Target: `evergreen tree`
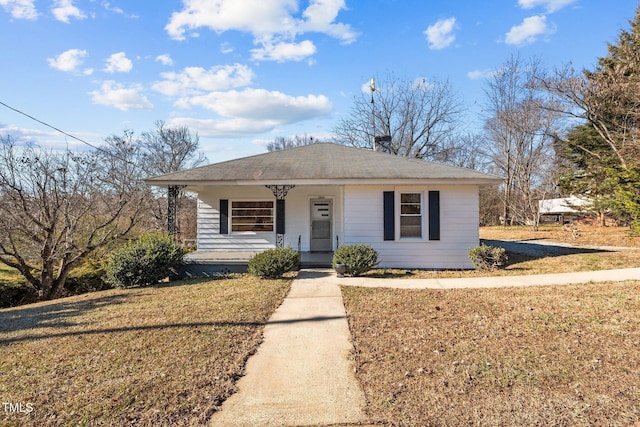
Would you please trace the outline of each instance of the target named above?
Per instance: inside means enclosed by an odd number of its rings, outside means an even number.
[[[567,139],[556,145],[557,154],[565,161],[560,162],[561,169],[558,184],[561,190],[565,194],[585,196],[592,200],[591,208],[597,213],[600,224],[604,226],[604,213],[614,208],[614,200],[616,179],[614,177],[620,173],[621,169],[615,154],[610,147],[596,131],[592,124],[585,124],[574,127],[569,133]]]

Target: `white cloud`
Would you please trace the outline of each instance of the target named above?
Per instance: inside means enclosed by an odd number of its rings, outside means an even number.
[[[48,58],[47,61],[50,66],[55,69],[66,72],[76,72],[83,62],[83,60],[88,54],[86,50],[73,49],[69,49],[53,58]]]
[[[467,77],[472,80],[478,80],[486,78],[492,76],[494,72],[493,70],[475,70],[467,72]]]
[[[277,91],[269,91],[262,89],[248,89],[240,91],[214,92],[204,95],[181,99],[177,104],[182,107],[197,106],[213,111],[222,116],[254,120],[267,121],[282,124],[293,123],[309,119],[328,115],[333,108],[331,103],[325,95],[313,95],[293,97]]]
[[[223,42],[220,47],[220,52],[224,54],[228,54],[233,52],[234,51],[234,47],[229,43],[227,42]]]
[[[533,43],[537,40],[539,36],[551,34],[555,32],[555,27],[547,25],[546,16],[544,15],[537,15],[531,17],[525,18],[521,24],[516,26],[512,27],[505,37],[505,44],[520,46]]]
[[[155,61],[162,63],[162,64],[167,66],[171,66],[173,65],[173,61],[170,55],[168,54],[160,54],[162,55],[158,55],[155,59]]]
[[[251,50],[253,60],[262,61],[266,60],[279,62],[292,61],[300,61],[316,53],[316,47],[310,40],[306,40],[299,43],[288,43],[284,42],[273,45],[269,43],[264,44],[262,48],[254,49]]]
[[[13,18],[18,19],[36,20],[38,16],[38,13],[35,6],[35,0],[0,0],[0,6],[3,6],[4,9],[10,13]]]
[[[296,43],[294,38],[307,32],[314,32],[329,35],[346,43],[353,42],[358,36],[349,26],[335,21],[339,12],[346,8],[344,0],[310,0],[308,7],[299,15],[299,0],[245,0],[241,2],[234,0],[183,0],[183,10],[173,13],[165,29],[171,38],[183,41],[187,36],[198,36],[194,31],[200,28],[207,28],[218,33],[235,30],[253,34],[255,43],[261,46],[256,56],[271,60],[270,49],[275,46],[291,47],[296,45],[297,53],[291,56],[297,61],[302,47],[308,53],[309,43]],[[284,60],[286,55],[277,56]]]
[[[101,5],[104,9],[110,12],[122,15],[128,18],[138,18],[138,16],[134,14],[128,14],[121,8],[116,6],[112,6],[109,2],[105,1],[104,0],[101,4]]]
[[[132,70],[133,66],[132,61],[127,58],[125,52],[119,52],[111,55],[106,61],[106,67],[102,70],[108,73],[124,72],[128,72]]]
[[[141,93],[142,85],[134,84],[127,87],[120,83],[110,80],[102,82],[100,90],[90,92],[93,104],[97,104],[114,107],[123,111],[127,111],[132,109],[143,110],[152,110],[153,106],[145,96]]]
[[[70,23],[69,18],[72,17],[78,19],[85,19],[87,16],[79,9],[73,5],[72,0],[57,0],[54,2],[55,6],[52,10],[53,16],[58,20],[66,23]]]
[[[274,121],[259,121],[240,118],[230,119],[199,119],[184,117],[177,117],[169,120],[168,124],[173,127],[182,126],[186,126],[190,129],[197,132],[199,136],[203,137],[220,138],[236,138],[253,136],[257,134],[271,131],[280,124]]]
[[[455,35],[454,33],[456,21],[455,16],[447,19],[442,19],[427,28],[424,33],[430,45],[430,49],[437,50],[448,47],[455,41]]]
[[[161,93],[168,96],[179,96],[200,95],[210,91],[216,91],[246,86],[250,84],[254,77],[253,71],[249,67],[239,64],[212,67],[208,70],[201,67],[187,67],[178,73],[174,72],[161,73],[163,80],[153,84],[152,88]]]
[[[538,6],[542,6],[545,7],[548,13],[552,13],[561,9],[571,4],[576,2],[578,0],[517,0],[520,7],[524,9],[531,9]]]

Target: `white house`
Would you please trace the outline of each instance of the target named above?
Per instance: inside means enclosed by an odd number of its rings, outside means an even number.
[[[278,246],[289,246],[302,252],[331,252],[341,245],[361,243],[370,245],[380,253],[380,267],[439,269],[473,268],[468,258],[468,249],[479,244],[479,186],[500,184],[501,178],[471,170],[328,143],[318,143],[214,164],[148,179],[149,184],[159,186],[182,186],[198,195],[198,219],[197,250],[192,259],[227,258],[234,253],[253,253]]]

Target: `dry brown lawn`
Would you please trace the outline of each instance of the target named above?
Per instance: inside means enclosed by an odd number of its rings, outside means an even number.
[[[640,282],[554,287],[470,290],[402,290],[344,287],[343,292],[355,348],[356,374],[365,391],[368,414],[373,422],[406,426],[494,426],[640,426]]]
[[[563,226],[557,225],[542,225],[538,231],[533,231],[531,227],[521,226],[504,227],[500,226],[486,227],[480,227],[480,236],[482,239],[501,240],[544,240],[584,246],[607,246],[640,247],[640,237],[633,235],[628,227],[601,227],[589,225],[579,225],[579,236],[574,238],[571,232],[565,230]]]
[[[503,269],[491,272],[467,270],[440,271],[420,270],[374,269],[364,275],[371,277],[418,278],[436,278],[498,276],[561,273],[635,267],[640,267],[640,237],[631,236],[628,228],[618,227],[608,227],[580,226],[581,237],[573,238],[571,233],[563,230],[561,226],[541,226],[540,231],[532,231],[530,227],[519,226],[507,227],[480,227],[480,239],[491,240],[518,241],[525,247],[529,241],[541,241],[553,245],[554,242],[575,246],[566,248],[557,246],[551,251],[542,255],[530,255],[517,252],[507,251],[508,261]]]
[[[260,280],[247,276],[237,276],[232,278],[169,284],[151,288],[105,291],[21,307],[0,310],[0,396],[2,402],[21,403],[23,409],[34,408],[30,414],[11,412],[0,406],[0,425],[58,426],[63,425],[202,425],[235,389],[235,381],[241,375],[247,358],[254,352],[261,340],[263,325],[280,304],[289,288],[290,280]]]

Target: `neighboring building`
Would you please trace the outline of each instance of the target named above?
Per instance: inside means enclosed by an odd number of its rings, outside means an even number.
[[[588,215],[592,210],[592,203],[591,199],[574,196],[563,198],[557,198],[544,200],[540,200],[538,203],[539,213],[542,218],[551,218],[553,222],[558,222],[562,224],[566,221],[571,221]]]
[[[222,258],[236,252],[255,252],[278,246],[289,246],[302,252],[331,252],[341,245],[361,243],[371,245],[380,253],[380,267],[440,269],[473,268],[468,258],[468,249],[479,244],[479,186],[501,184],[501,178],[471,170],[328,143],[318,143],[214,164],[147,179],[148,184],[159,186],[186,186],[185,190],[198,193],[198,218],[197,251],[192,258],[201,260]]]

